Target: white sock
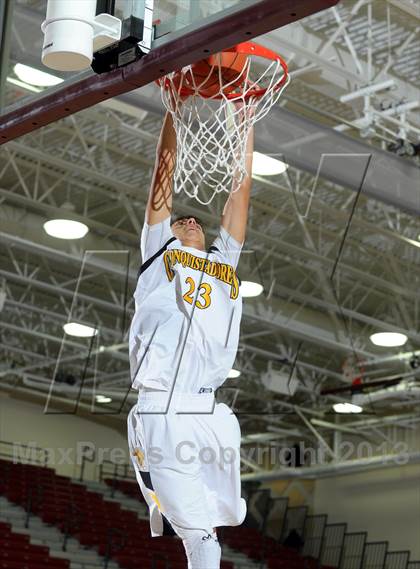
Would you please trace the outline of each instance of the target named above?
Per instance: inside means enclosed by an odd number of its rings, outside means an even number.
[[[202,530],[189,530],[184,534],[187,534],[183,540],[184,547],[187,555],[188,563],[188,569],[220,569],[221,551],[216,532],[213,531],[209,533]]]

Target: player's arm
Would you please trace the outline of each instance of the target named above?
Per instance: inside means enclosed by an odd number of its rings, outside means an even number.
[[[250,197],[252,182],[252,165],[254,142],[254,130],[252,126],[249,133],[246,145],[246,174],[237,190],[230,193],[223,211],[221,225],[235,240],[242,244],[245,240],[247,222]],[[235,185],[235,178],[233,183]]]
[[[171,114],[167,111],[162,127],[156,151],[156,159],[148,201],[146,208],[146,222],[150,225],[154,225],[161,222],[170,216],[172,211],[173,176],[175,167],[176,157],[176,135]]]

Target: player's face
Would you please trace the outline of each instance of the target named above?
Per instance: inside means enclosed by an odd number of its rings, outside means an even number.
[[[180,240],[186,246],[191,246],[204,249],[205,245],[205,235],[200,220],[197,218],[192,216],[190,217],[185,217],[174,222],[171,226],[172,231],[176,238]]]

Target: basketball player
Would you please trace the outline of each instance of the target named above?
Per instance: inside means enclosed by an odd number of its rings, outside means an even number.
[[[189,215],[171,220],[173,175],[176,157],[176,138],[171,115],[166,114],[157,149],[156,161],[141,238],[142,263],[134,296],[136,309],[131,325],[129,347],[133,387],[139,390],[138,402],[128,414],[128,432],[130,453],[140,488],[149,507],[151,534],[157,536],[176,533],[182,539],[188,560],[188,569],[220,569],[221,550],[215,527],[241,525],[246,514],[246,503],[241,497],[240,476],[240,429],[238,421],[228,406],[222,403],[215,403],[214,392],[225,380],[234,362],[238,345],[242,303],[236,269],[245,237],[251,186],[253,135],[251,130],[247,141],[246,176],[236,191],[230,194],[225,205],[218,236],[206,251],[204,226],[197,216]]]

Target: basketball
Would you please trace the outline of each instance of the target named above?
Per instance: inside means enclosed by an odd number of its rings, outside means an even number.
[[[243,85],[245,77],[244,68],[247,62],[247,55],[235,52],[225,52],[215,54],[194,64],[193,63],[187,73],[183,73],[183,79],[182,86],[193,90],[203,97],[208,98],[218,95],[221,91],[221,83],[224,85],[223,92],[225,94],[231,93],[237,88]],[[178,86],[181,78],[181,71],[177,82]]]

